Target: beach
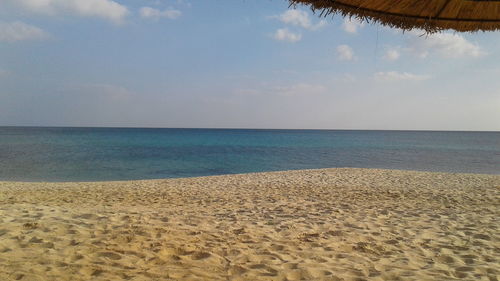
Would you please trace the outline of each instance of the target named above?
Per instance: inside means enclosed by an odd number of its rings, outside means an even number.
[[[31,182],[0,182],[0,280],[398,280],[500,280],[500,175],[462,174],[371,169],[337,168],[174,179],[112,182],[73,182],[53,183]]]

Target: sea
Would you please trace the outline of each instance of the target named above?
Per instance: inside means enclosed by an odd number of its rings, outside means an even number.
[[[275,130],[253,129],[197,129],[143,128],[73,128],[51,127],[0,127],[0,180],[7,181],[105,181],[174,178],[289,170],[343,167],[376,168],[442,172],[500,174],[500,132],[407,131],[331,130]]]

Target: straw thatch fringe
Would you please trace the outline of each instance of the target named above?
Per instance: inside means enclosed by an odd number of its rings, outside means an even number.
[[[361,1],[362,5],[355,0],[351,1],[347,0],[340,1],[336,0],[289,0],[291,6],[302,4],[310,6],[314,12],[319,11],[320,16],[325,16],[339,14],[345,17],[352,17],[365,22],[375,22],[387,26],[404,30],[419,29],[425,30],[428,34],[449,29],[462,32],[491,31],[500,29],[500,1],[489,1],[439,0],[432,1],[412,0],[405,0],[401,1],[389,0],[371,0]]]

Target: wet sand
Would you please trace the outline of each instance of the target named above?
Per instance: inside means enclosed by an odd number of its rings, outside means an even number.
[[[80,183],[34,183],[0,182],[0,280],[346,280],[500,280],[500,175],[455,174],[369,169],[323,169],[163,180]]]

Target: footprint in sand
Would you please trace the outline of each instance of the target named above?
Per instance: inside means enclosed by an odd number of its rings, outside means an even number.
[[[43,242],[43,239],[37,238],[38,237],[33,237],[27,242],[34,243],[38,244]]]
[[[491,240],[490,236],[483,234],[477,234],[472,237],[474,238],[484,240],[489,241]]]
[[[96,215],[92,214],[83,214],[79,215],[76,215],[71,218],[75,219],[94,219],[99,218]]]
[[[466,266],[462,266],[455,269],[455,270],[459,272],[470,272],[475,270],[473,269],[475,268]]]
[[[122,258],[121,255],[118,254],[113,252],[102,252],[98,254],[98,256],[108,258],[114,260],[120,260]]]
[[[396,239],[392,239],[390,240],[386,240],[385,243],[390,245],[394,245],[399,244],[399,241],[395,240]]]
[[[24,224],[23,223],[23,227],[26,229],[35,229],[39,227],[37,226],[39,226],[37,222],[29,222]]]
[[[333,231],[329,231],[325,233],[333,236],[342,236],[345,234],[340,230],[337,230]]]
[[[451,264],[455,263],[455,259],[453,257],[446,255],[442,255],[438,257],[437,260],[442,263]]]
[[[247,272],[248,270],[242,266],[238,265],[235,265],[230,268],[229,273],[232,275],[241,275]]]
[[[84,258],[84,256],[80,254],[76,254],[74,255],[69,259],[73,262],[75,262]]]
[[[274,251],[283,251],[285,248],[285,246],[278,244],[272,244],[270,248]]]
[[[191,258],[194,260],[200,260],[205,259],[211,256],[211,254],[207,252],[203,252],[199,251],[201,252],[196,252],[191,255]]]

